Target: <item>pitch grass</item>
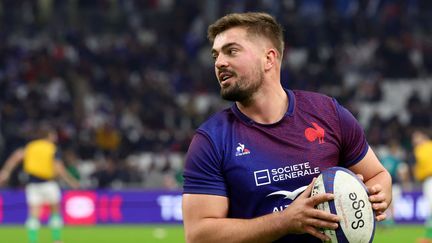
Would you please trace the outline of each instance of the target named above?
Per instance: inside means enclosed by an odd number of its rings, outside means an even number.
[[[182,225],[174,225],[170,226],[164,225],[114,225],[112,226],[103,226],[73,227],[69,226],[64,229],[63,234],[64,243],[185,243]],[[399,225],[389,228],[384,228],[380,227],[376,229],[374,243],[415,243],[417,238],[424,234],[424,230],[422,226],[406,226]],[[0,226],[0,242],[9,243],[27,243],[26,238],[26,232],[23,226]],[[43,226],[40,236],[40,243],[52,243],[49,229]]]
[[[185,242],[183,235],[183,227],[178,225],[171,226],[163,225],[154,225],[150,226],[144,225],[116,225],[114,226],[79,226],[73,227],[69,226],[65,227],[62,233],[64,243],[154,243],[181,243]],[[2,226],[0,229],[0,243],[27,243],[27,235],[23,226]],[[39,243],[52,243],[50,229],[45,227],[42,227],[39,237]]]

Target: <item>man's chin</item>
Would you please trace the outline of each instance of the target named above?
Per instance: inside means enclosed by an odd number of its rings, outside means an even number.
[[[234,97],[228,93],[222,93],[220,94],[222,98],[223,99],[229,101],[236,102],[234,101],[238,101],[234,98],[236,97]]]
[[[243,101],[248,99],[249,98],[246,94],[237,92],[224,92],[222,89],[220,93],[220,94],[223,99],[228,101],[237,102],[243,102]]]
[[[220,92],[220,96],[225,100],[232,101],[238,101],[234,98],[236,98],[234,93],[228,90],[226,89],[228,88],[222,88]]]

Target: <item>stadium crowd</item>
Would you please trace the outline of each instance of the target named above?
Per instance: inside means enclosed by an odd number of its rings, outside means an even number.
[[[293,89],[302,89],[322,92],[335,97],[356,116],[361,116],[360,105],[373,106],[381,102],[386,94],[382,84],[403,81],[408,85],[414,80],[427,79],[432,76],[432,2],[427,0],[301,0],[222,0],[218,1],[170,0],[37,0],[0,0],[0,165],[12,151],[30,138],[36,126],[42,122],[53,124],[57,129],[64,159],[70,170],[88,186],[98,188],[113,188],[126,186],[178,188],[181,184],[181,170],[183,157],[195,128],[212,113],[227,105],[219,97],[219,88],[214,74],[210,48],[206,38],[206,26],[222,14],[236,11],[265,11],[272,14],[283,24],[287,41],[282,76],[284,86]],[[409,133],[416,127],[432,128],[432,85],[429,85],[429,95],[423,96],[415,92],[410,93],[402,109],[408,111],[408,120],[401,120],[397,113],[384,117],[377,113],[364,123],[370,145],[385,148],[396,143],[399,148],[398,156],[409,165],[413,163]],[[18,170],[10,186],[22,186]]]

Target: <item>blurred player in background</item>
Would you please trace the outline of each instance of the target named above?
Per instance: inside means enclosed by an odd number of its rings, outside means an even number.
[[[332,194],[321,194],[310,197],[313,181],[324,169],[334,166],[342,166],[362,175],[370,193],[370,199],[379,221],[385,219],[384,213],[391,201],[391,178],[366,141],[363,130],[350,112],[338,104],[336,100],[322,94],[284,89],[280,81],[280,75],[284,45],[282,28],[271,15],[263,13],[243,13],[228,15],[218,20],[208,28],[208,36],[212,45],[212,54],[215,61],[215,72],[220,85],[222,98],[235,102],[232,106],[216,114],[198,128],[187,153],[184,174],[183,211],[185,233],[188,242],[319,242],[330,239],[317,228],[338,228],[339,217],[314,208],[320,203],[334,199]]]
[[[57,139],[57,135],[55,131],[48,127],[44,127],[40,129],[38,138],[27,143],[25,147],[15,150],[6,161],[4,166],[0,173],[0,185],[8,181],[11,172],[23,161],[23,170],[28,174],[29,179],[25,189],[27,205],[28,205],[29,215],[26,222],[26,226],[30,243],[34,243],[38,242],[38,234],[40,227],[40,217],[42,206],[48,204],[51,209],[49,224],[52,230],[52,237],[55,243],[61,243],[61,230],[63,226],[63,222],[60,213],[61,190],[58,184],[55,180],[57,175],[61,177],[69,186],[75,189],[79,187],[79,182],[68,174],[59,155],[59,152],[55,143]]]
[[[432,212],[432,141],[429,135],[426,130],[421,129],[417,129],[413,131],[411,139],[414,149],[415,162],[414,173],[415,178],[423,184],[423,195],[427,198],[430,208],[430,212]],[[429,216],[429,218],[426,222],[426,233],[425,238],[419,239],[419,243],[432,243],[432,216]]]

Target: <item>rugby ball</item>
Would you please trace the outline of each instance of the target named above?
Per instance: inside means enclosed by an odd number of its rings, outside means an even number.
[[[369,243],[373,241],[375,229],[375,215],[368,197],[368,192],[366,187],[362,181],[352,172],[346,168],[338,167],[331,167],[322,172],[315,181],[311,195],[312,196],[322,193],[332,193],[335,197],[333,200],[319,204],[316,208],[338,215],[340,218],[339,227],[335,230],[325,229],[321,229],[323,233],[330,237],[332,243]]]

